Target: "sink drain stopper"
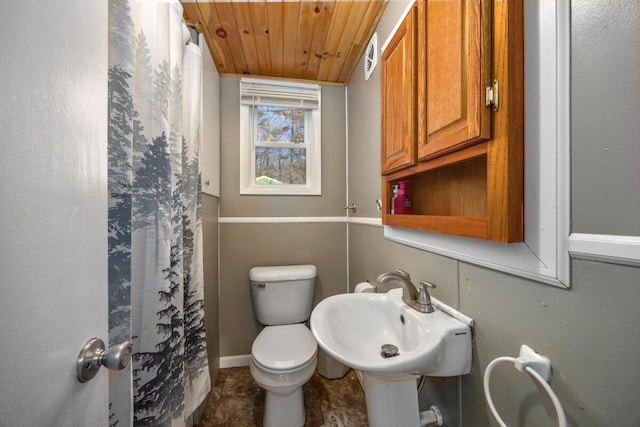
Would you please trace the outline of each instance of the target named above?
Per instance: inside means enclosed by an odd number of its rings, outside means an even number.
[[[398,349],[398,347],[392,344],[385,344],[381,346],[381,356],[384,358],[388,358],[396,356],[399,354]]]

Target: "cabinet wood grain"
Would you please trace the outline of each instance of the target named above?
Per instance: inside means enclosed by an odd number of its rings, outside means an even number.
[[[382,88],[383,97],[382,170],[383,224],[436,232],[508,242],[524,241],[524,51],[523,0],[418,0],[392,40],[403,48],[401,56],[394,60],[390,51],[386,74],[383,61]],[[390,213],[392,189],[400,181],[409,181],[409,193],[413,200],[413,213],[409,215],[394,215]],[[499,104],[496,109],[485,105],[485,89],[498,79],[500,85]],[[402,73],[402,69],[416,72],[411,79]],[[406,29],[415,26],[409,37]],[[410,47],[414,50],[411,56],[405,49]],[[401,44],[410,39],[411,44]]]
[[[417,7],[414,7],[404,20],[382,54],[381,59],[381,74],[383,83],[382,92],[382,173],[386,174],[412,165],[417,162],[416,149],[416,139],[418,132],[416,125],[417,103],[417,94],[415,89],[417,73],[416,60],[416,40]]]
[[[426,120],[424,143],[418,146],[418,155],[420,159],[425,159],[485,140],[490,139],[490,109],[485,108],[484,89],[491,80],[490,74],[491,58],[491,20],[489,0],[428,0],[424,6],[425,24],[421,30],[425,33],[426,55],[426,94],[425,98]]]

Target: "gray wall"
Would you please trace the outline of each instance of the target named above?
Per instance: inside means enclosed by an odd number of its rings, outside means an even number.
[[[321,128],[322,148],[322,196],[279,196],[239,195],[239,107],[239,79],[222,77],[220,81],[221,99],[221,206],[220,217],[251,217],[344,216],[346,166],[345,168],[345,108],[344,87],[322,87],[322,124]]]
[[[572,2],[572,142],[572,212],[573,232],[631,235],[640,235],[640,200],[638,166],[639,160],[638,145],[638,43],[638,2],[630,0],[604,0],[596,1],[581,0]]]
[[[246,355],[250,353],[252,343],[261,327],[255,320],[249,288],[248,272],[251,267],[264,265],[315,264],[318,268],[318,279],[316,285],[316,302],[324,297],[346,291],[346,227],[345,223],[243,224],[222,222],[220,226],[220,347],[220,356]],[[322,196],[267,196],[239,195],[239,79],[221,78],[221,183],[220,216],[226,219],[241,217],[309,217],[344,216],[346,161],[346,121],[344,87],[322,87]]]
[[[460,399],[451,381],[431,381],[420,399],[423,410],[435,402],[443,407],[448,425],[482,426],[496,425],[488,411],[482,389],[483,372],[490,361],[499,356],[518,354],[520,344],[527,344],[544,352],[552,360],[554,372],[552,386],[562,401],[570,426],[640,426],[640,370],[638,362],[640,351],[640,269],[578,260],[572,262],[572,289],[566,290],[544,285],[414,249],[384,240],[381,227],[349,224],[349,264],[350,288],[363,279],[374,279],[380,272],[397,268],[405,269],[418,278],[438,283],[434,296],[458,308],[476,320],[472,374],[460,379]],[[574,0],[572,4],[572,227],[573,232],[638,235],[638,19],[637,2]],[[349,200],[358,203],[357,216],[378,217],[373,201],[380,197],[379,155],[380,151],[380,71],[378,66],[369,82],[361,76],[362,60],[348,85],[349,173]],[[494,401],[509,426],[535,427],[556,425],[554,408],[526,376],[505,365],[497,368],[492,379]],[[406,5],[406,1],[390,2],[378,26],[379,41],[384,41]],[[462,419],[458,418],[459,403]]]
[[[346,225],[337,223],[323,224],[220,224],[221,251],[220,255],[221,275],[221,290],[220,297],[223,302],[220,308],[221,343],[221,356],[244,355],[251,353],[251,346],[261,327],[255,319],[250,292],[248,274],[251,267],[258,266],[300,264],[315,264],[318,268],[314,304],[327,296],[346,292]]]
[[[219,319],[219,309],[220,311],[218,280],[218,214],[219,198],[202,193],[202,207],[203,229],[203,252],[204,284],[205,324],[207,336],[207,351],[212,384],[215,383],[219,369],[220,346]]]

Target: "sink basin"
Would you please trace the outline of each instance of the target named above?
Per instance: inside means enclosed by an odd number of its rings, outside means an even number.
[[[325,299],[316,306],[311,315],[311,330],[319,345],[333,358],[352,368],[381,376],[402,378],[408,375],[453,376],[468,374],[471,368],[471,333],[469,327],[457,319],[436,308],[433,313],[421,313],[402,303],[402,289],[394,289],[386,293],[356,293],[335,295]],[[382,346],[390,343],[398,348],[397,355],[385,358],[381,353]]]
[[[310,321],[313,334],[321,348],[335,359],[352,368],[363,371],[363,383],[367,408],[369,427],[416,427],[421,425],[416,382],[417,375],[445,377],[469,374],[471,367],[471,333],[468,325],[437,308],[433,313],[421,313],[402,302],[402,289],[394,289],[384,294],[370,293],[342,294],[325,298],[313,310]],[[388,344],[395,346],[391,352],[385,352],[385,356],[396,354],[391,357],[383,357],[382,347]],[[443,309],[455,316],[466,317],[455,310],[442,305]]]

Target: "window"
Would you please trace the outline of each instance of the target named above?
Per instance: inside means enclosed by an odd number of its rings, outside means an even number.
[[[321,195],[320,87],[317,85],[277,82],[265,80],[241,79],[240,87],[240,194],[307,195]]]

